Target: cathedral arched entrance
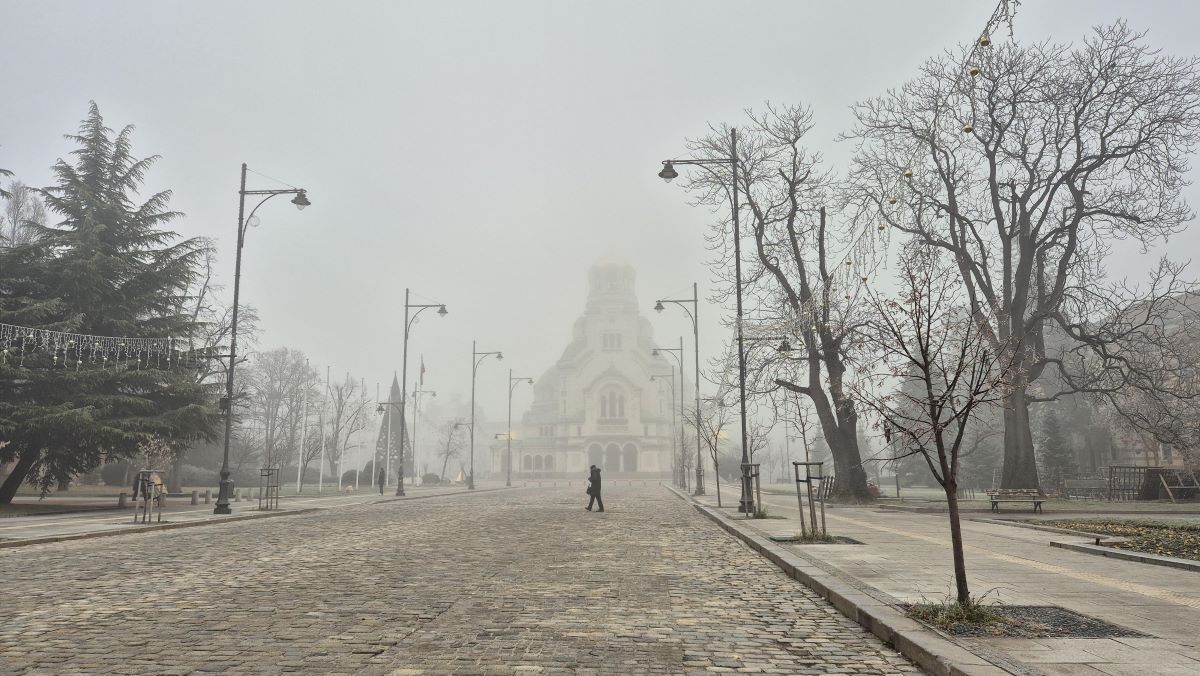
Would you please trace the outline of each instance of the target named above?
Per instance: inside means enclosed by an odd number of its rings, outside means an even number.
[[[603,466],[604,453],[601,445],[597,443],[594,443],[589,446],[588,455],[588,462],[589,466]]]
[[[636,445],[632,443],[628,443],[623,446],[621,457],[621,471],[626,472],[638,472],[638,449]]]
[[[605,471],[614,472],[620,472],[620,466],[621,454],[620,447],[614,443],[610,443],[605,447],[604,462],[602,467]]]

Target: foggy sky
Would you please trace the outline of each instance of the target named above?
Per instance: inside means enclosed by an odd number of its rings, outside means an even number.
[[[504,416],[507,370],[536,377],[558,358],[585,300],[588,268],[603,256],[627,261],[638,269],[637,293],[661,344],[673,344],[691,328],[682,312],[650,313],[654,297],[689,294],[692,280],[709,287],[703,236],[711,215],[655,176],[661,159],[682,154],[685,137],[704,134],[707,122],[741,122],[740,110],[766,102],[811,104],[818,125],[809,142],[841,170],[852,148],[832,139],[851,124],[848,106],[912,78],[921,61],[952,44],[975,39],[994,2],[910,0],[906,2],[358,2],[54,2],[1,0],[0,34],[5,64],[0,71],[0,165],[31,186],[48,185],[51,164],[74,148],[62,135],[76,130],[93,98],[111,128],[136,123],[135,154],[162,154],[145,191],[172,188],[180,233],[218,238],[222,280],[231,294],[239,164],[309,190],[313,206],[301,214],[281,199],[260,210],[261,226],[248,232],[241,297],[262,315],[261,348],[285,345],[308,352],[315,366],[366,378],[369,392],[399,369],[404,286],[412,286],[419,302],[444,302],[451,313],[443,320],[428,312],[414,329],[410,349],[410,382],[424,353],[427,389],[469,395],[471,338],[484,350],[504,350],[505,362],[480,366],[479,401],[493,421]],[[1194,55],[1200,7],[1192,3],[1025,0],[1015,22],[1020,40],[1079,41],[1089,27],[1123,17],[1171,54]],[[714,308],[703,308],[702,350],[710,356],[725,340]],[[1147,257],[1123,255],[1110,261],[1111,272],[1137,276],[1147,268]],[[1200,250],[1196,227],[1171,244],[1177,255]],[[533,390],[517,388],[513,416],[523,411]],[[279,186],[252,174],[251,189]]]

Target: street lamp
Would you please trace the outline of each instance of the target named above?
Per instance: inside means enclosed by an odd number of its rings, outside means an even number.
[[[379,402],[376,409],[377,414],[384,414],[387,410],[388,414],[386,420],[387,430],[386,447],[383,459],[383,463],[379,463],[379,459],[377,456],[372,472],[374,474],[379,474],[379,465],[384,464],[383,475],[386,478],[393,449],[392,436],[391,432],[394,412],[397,407],[401,405],[402,401],[391,401],[389,397],[388,401]],[[382,495],[384,482],[380,481],[380,492]],[[369,481],[374,481],[374,477],[368,476]],[[391,411],[385,409],[385,405],[391,407]],[[402,432],[401,446],[403,446],[403,434]],[[404,495],[402,491],[397,495]],[[401,453],[401,466],[403,458]]]
[[[506,462],[506,487],[511,487],[511,442],[512,438],[511,421],[512,395],[516,385],[526,381],[531,386],[534,382],[532,378],[522,377],[513,377],[512,372],[510,368],[509,373],[508,404],[508,420]]]
[[[418,428],[420,396],[422,394],[429,394],[436,398],[437,392],[432,390],[414,389],[413,393],[414,405],[414,421],[411,442],[411,446],[413,450],[414,470],[414,486],[416,476],[419,471],[417,465],[416,458],[417,446],[416,441]]]
[[[737,156],[737,129],[730,129],[730,156],[725,158],[668,160],[662,162],[663,167],[658,175],[668,183],[678,175],[674,165],[693,165],[700,166],[715,174],[710,167],[714,165],[728,165],[733,173],[730,185],[735,266],[736,324],[738,347],[739,382],[742,452],[741,466],[742,474],[742,495],[739,504],[739,512],[750,514],[754,512],[751,471],[747,450],[748,431],[747,427],[745,383],[746,379],[746,370],[743,340],[743,300],[741,271],[738,174],[740,165]],[[699,386],[697,372],[697,392]]]
[[[693,296],[689,299],[657,299],[653,310],[660,313],[665,310],[664,303],[671,303],[677,305],[687,313],[693,324],[694,342],[694,367],[695,404],[697,413],[696,428],[696,448],[697,452],[696,483],[695,495],[704,495],[702,451],[699,416],[700,403],[699,370],[698,306],[698,287],[694,281],[693,286]],[[680,372],[682,378],[682,362],[680,363]],[[692,305],[690,310],[688,304]],[[682,347],[680,351],[682,356]]]
[[[682,461],[683,449],[682,427],[678,427],[674,402],[674,396],[676,391],[675,365],[670,365],[671,370],[669,374],[652,374],[650,379],[653,383],[669,376],[672,398],[672,444],[674,447],[674,434],[677,428],[680,432],[680,450],[678,459],[672,452],[672,457],[673,464],[679,462],[679,470],[675,479],[682,488],[686,479]],[[680,408],[682,409],[683,396],[682,387],[679,388],[680,398]]]
[[[405,288],[405,323],[402,354],[400,417],[402,436],[400,443],[397,496],[404,496],[404,445],[407,428],[405,418],[406,407],[407,369],[407,356],[410,331],[411,327],[421,313],[429,308],[437,308],[437,314],[442,317],[448,314],[445,304],[438,303],[426,304],[410,304],[410,288]],[[410,317],[410,308],[416,310]],[[414,460],[414,473],[417,472]]]
[[[486,352],[481,352],[477,351],[476,341],[473,340],[472,347],[473,357],[471,399],[470,447],[470,466],[467,489],[474,489],[474,468],[473,464],[474,452],[475,424],[475,418],[476,378],[478,366],[489,356],[494,355],[498,361],[502,361],[503,357],[502,352],[498,351]]]
[[[679,365],[680,380],[682,381],[684,364],[683,337],[680,336],[679,348],[656,348],[651,351],[652,356],[661,356],[661,352],[665,352],[673,357]],[[680,487],[686,488],[686,478],[681,457],[679,461],[680,465],[680,472],[677,478]],[[680,415],[685,415],[683,398],[684,394],[682,384],[679,389],[679,407]],[[680,454],[684,453],[682,436],[683,426],[679,427],[680,435]],[[697,446],[697,458],[698,464],[702,459],[699,446]],[[661,309],[661,301],[655,307]],[[697,419],[697,432],[699,432],[699,423]],[[697,475],[699,485],[700,474]]]
[[[219,402],[219,409],[225,412],[225,429],[222,467],[220,471],[219,494],[213,514],[231,514],[230,500],[234,488],[229,465],[234,393],[234,374],[236,362],[237,328],[240,290],[240,274],[242,255],[247,225],[261,206],[269,200],[279,195],[290,194],[294,195],[291,203],[301,210],[311,204],[304,188],[294,188],[271,190],[246,190],[247,165],[242,162],[240,179],[234,288],[230,335],[230,348],[226,382],[226,394]],[[249,217],[244,217],[246,195],[264,196],[251,211]]]

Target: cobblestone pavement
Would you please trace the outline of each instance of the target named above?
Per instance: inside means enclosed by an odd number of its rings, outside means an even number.
[[[722,672],[811,673],[912,673],[917,668],[660,487],[608,489],[608,513],[585,513],[582,489],[526,489],[343,508],[304,515],[0,550],[0,674],[254,672],[405,674],[664,674]]]

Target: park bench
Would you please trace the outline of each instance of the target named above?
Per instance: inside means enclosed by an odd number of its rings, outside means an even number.
[[[1063,492],[1065,498],[1101,499],[1105,497],[1108,489],[1108,480],[1101,478],[1093,478],[1089,479],[1068,479],[1063,481]]]
[[[999,503],[1010,502],[1025,502],[1032,503],[1034,508],[1034,513],[1042,512],[1042,504],[1046,498],[1036,489],[991,489],[986,491],[991,505],[992,512],[999,512]]]

